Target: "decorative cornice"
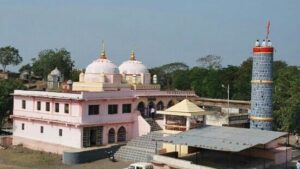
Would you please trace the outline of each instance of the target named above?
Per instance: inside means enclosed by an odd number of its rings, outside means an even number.
[[[271,117],[262,117],[250,116],[250,120],[261,121],[273,121],[273,118]]]

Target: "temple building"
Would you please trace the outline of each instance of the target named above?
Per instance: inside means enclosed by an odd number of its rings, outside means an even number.
[[[61,153],[66,149],[72,148],[77,149],[94,146],[100,146],[109,144],[125,142],[154,130],[152,125],[157,122],[150,117],[150,110],[164,110],[187,98],[192,101],[199,97],[192,91],[162,91],[157,83],[157,76],[153,76],[153,83],[151,83],[151,76],[145,65],[137,59],[134,52],[131,53],[129,60],[123,62],[119,67],[111,61],[103,48],[99,57],[87,66],[84,72],[80,73],[79,78],[79,82],[67,82],[61,90],[51,90],[58,88],[64,77],[59,70],[55,69],[49,74],[48,81],[48,91],[15,90],[13,94],[14,95],[13,120],[13,144],[22,144],[26,147],[34,149],[57,153]]]
[[[63,81],[64,81],[64,77],[62,73],[59,71],[57,67],[49,73],[47,77],[47,90],[55,90],[60,89],[60,87]]]

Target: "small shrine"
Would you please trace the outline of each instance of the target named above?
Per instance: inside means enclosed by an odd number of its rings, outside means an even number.
[[[209,112],[202,109],[187,99],[184,99],[184,100],[173,106],[169,108],[164,111],[158,111],[157,114],[159,114],[163,115],[164,123],[163,121],[165,131],[186,131],[195,128],[201,127],[205,125],[206,123],[206,115],[210,115],[214,112]]]

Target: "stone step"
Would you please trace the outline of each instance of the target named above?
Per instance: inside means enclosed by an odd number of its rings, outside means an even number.
[[[154,119],[150,118],[147,118],[145,119],[150,126],[151,127],[151,131],[155,131],[162,130],[162,129],[157,123]]]
[[[121,159],[136,162],[149,162],[152,160],[152,156],[156,153],[155,151],[156,147],[158,151],[162,147],[162,143],[157,143],[152,139],[159,139],[163,136],[161,133],[155,132],[150,132],[149,134],[141,136],[130,141],[126,145],[122,147],[114,154],[117,159]]]

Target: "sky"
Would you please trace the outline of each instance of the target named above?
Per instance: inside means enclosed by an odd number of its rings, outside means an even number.
[[[65,48],[70,52],[76,68],[84,68],[94,60],[98,58],[101,47],[101,41],[104,39],[107,57],[117,65],[129,59],[132,49],[136,52],[137,59],[141,61],[149,68],[173,62],[182,62],[192,67],[197,65],[196,59],[211,54],[221,56],[223,66],[230,65],[238,65],[251,56],[251,51],[256,39],[263,39],[266,35],[266,29],[267,21],[270,20],[271,24],[270,38],[276,49],[274,60],[283,60],[292,65],[300,65],[300,44],[296,42],[300,37],[300,0],[253,0],[249,1],[239,0],[131,0],[66,0],[62,1],[56,0],[0,0],[0,47],[11,45],[18,49],[23,59],[22,65],[30,63],[31,58],[37,57],[39,52],[45,49]],[[20,66],[9,66],[8,69],[14,71],[18,70]]]

